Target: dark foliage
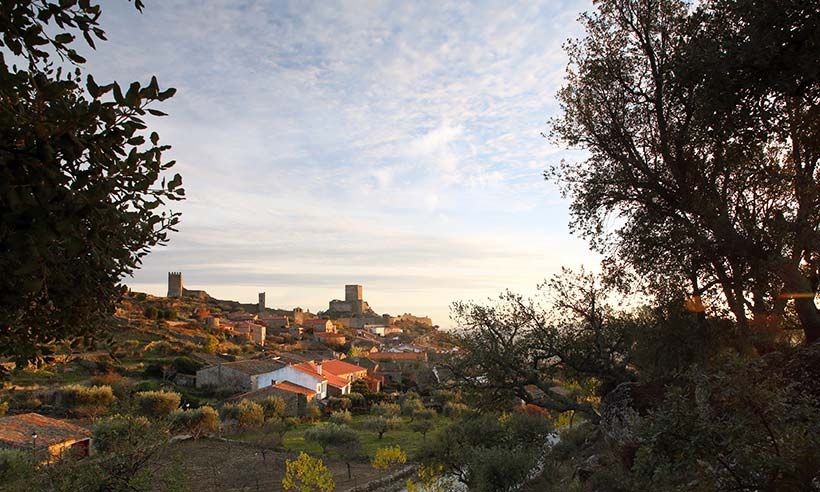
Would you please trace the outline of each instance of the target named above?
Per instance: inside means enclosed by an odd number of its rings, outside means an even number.
[[[134,271],[152,247],[166,242],[180,216],[162,209],[167,201],[184,198],[179,174],[166,181],[163,175],[175,162],[163,162],[162,155],[170,146],[160,144],[157,133],[149,132],[144,116],[165,114],[148,106],[172,97],[175,89],[161,89],[155,77],[146,86],[134,81],[124,90],[117,82],[99,85],[90,74],[83,77],[81,67],[85,60],[75,49],[79,36],[91,47],[106,37],[99,25],[101,9],[89,1],[47,2],[1,1],[0,6],[0,102],[0,262],[0,356],[12,356],[19,362],[36,361],[52,352],[56,341],[86,341],[103,329],[124,289],[120,279]]]

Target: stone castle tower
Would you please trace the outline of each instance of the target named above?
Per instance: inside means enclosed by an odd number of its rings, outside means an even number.
[[[182,297],[183,293],[183,281],[181,272],[168,272],[168,290],[167,297]]]
[[[361,285],[345,285],[345,302],[354,302],[363,300],[363,289]]]
[[[261,314],[266,308],[266,292],[262,292],[258,294],[258,310]]]

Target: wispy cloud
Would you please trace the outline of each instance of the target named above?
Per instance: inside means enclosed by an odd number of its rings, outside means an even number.
[[[588,1],[494,3],[430,2],[285,2],[216,0],[152,2],[140,16],[126,2],[105,5],[103,20],[111,40],[88,58],[97,79],[131,80],[157,74],[161,82],[180,89],[165,109],[172,115],[155,123],[164,140],[171,144],[190,199],[180,205],[184,223],[170,245],[153,253],[131,283],[160,291],[165,270],[186,270],[189,282],[213,286],[222,296],[250,297],[250,289],[265,288],[273,300],[321,308],[332,283],[362,282],[379,309],[429,311],[444,325],[447,305],[455,299],[490,294],[506,287],[530,287],[562,263],[591,262],[583,244],[567,236],[566,205],[539,175],[549,163],[578,155],[554,148],[538,135],[556,109],[554,94],[561,81],[566,61],[560,44],[578,32],[576,16],[590,5]]]

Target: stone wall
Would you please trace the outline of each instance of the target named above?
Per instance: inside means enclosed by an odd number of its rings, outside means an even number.
[[[209,386],[218,387],[224,387],[247,391],[253,389],[251,377],[246,374],[224,366],[222,364],[206,368],[197,371],[196,384],[198,388]]]

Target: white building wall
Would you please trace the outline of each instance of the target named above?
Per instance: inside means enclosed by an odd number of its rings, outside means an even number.
[[[327,394],[327,390],[326,381],[315,377],[298,370],[290,366],[286,366],[273,372],[259,376],[258,383],[260,388],[272,385],[278,381],[287,381],[312,390],[317,392],[317,398],[322,399],[326,398]]]

